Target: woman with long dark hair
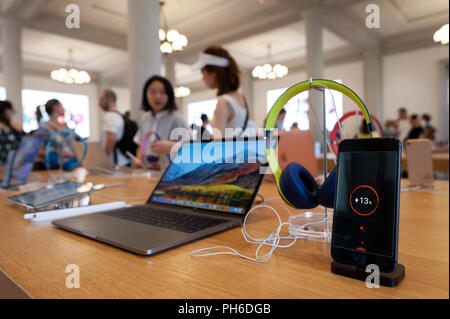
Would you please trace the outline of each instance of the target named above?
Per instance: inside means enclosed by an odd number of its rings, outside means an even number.
[[[144,154],[150,152],[158,155],[170,153],[172,147],[175,145],[176,141],[171,139],[171,132],[177,128],[187,128],[184,120],[177,110],[177,108],[173,86],[167,79],[161,76],[155,75],[148,79],[144,86],[142,94],[142,108],[145,112],[141,119],[138,132],[133,140],[140,146],[145,136],[150,132],[156,133],[160,139],[151,144],[150,150],[144,150]],[[139,149],[137,153],[140,160],[142,151]]]

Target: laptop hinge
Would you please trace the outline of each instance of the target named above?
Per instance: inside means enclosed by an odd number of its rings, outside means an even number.
[[[211,216],[219,218],[223,218],[227,219],[236,220],[242,222],[246,214],[240,215],[230,213],[214,211],[212,210],[200,209],[192,207],[172,206],[150,202],[150,203],[145,204],[148,205],[157,207],[160,209],[166,209],[174,211],[189,213],[198,215]]]

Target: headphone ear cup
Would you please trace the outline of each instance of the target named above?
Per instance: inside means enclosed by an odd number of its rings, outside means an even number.
[[[334,207],[334,203],[336,180],[336,166],[330,173],[320,188],[318,192],[318,200],[319,204],[329,208],[333,208]]]
[[[74,169],[78,166],[78,160],[74,157],[71,158],[63,164],[63,170],[68,171],[72,171]]]
[[[316,207],[318,203],[317,195],[318,191],[318,187],[316,182],[310,173],[301,165],[297,163],[290,163],[281,173],[279,184],[283,195],[288,200],[290,204],[299,209],[308,209]]]

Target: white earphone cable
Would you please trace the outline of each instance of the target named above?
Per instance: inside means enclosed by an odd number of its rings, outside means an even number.
[[[269,259],[276,248],[288,248],[295,244],[298,237],[296,233],[295,236],[279,236],[283,226],[295,226],[288,222],[281,222],[281,219],[278,213],[273,207],[266,205],[259,205],[252,208],[247,214],[244,219],[243,225],[241,230],[244,238],[248,243],[254,244],[258,244],[258,247],[255,253],[255,258],[246,256],[227,246],[217,246],[200,249],[191,252],[191,256],[198,257],[217,255],[226,254],[239,256],[248,260],[260,263]],[[254,238],[247,232],[246,227],[248,217],[253,212],[260,208],[267,208],[274,212],[277,217],[279,223],[277,228],[266,238]],[[260,249],[265,246],[271,246],[270,250],[264,255],[260,256]],[[224,251],[205,253],[202,252],[215,249],[227,249],[230,251]],[[291,239],[290,243],[284,245],[280,245],[280,240],[286,240]],[[272,200],[278,199],[276,197]]]

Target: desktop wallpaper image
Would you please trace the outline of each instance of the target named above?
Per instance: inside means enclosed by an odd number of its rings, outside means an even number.
[[[172,164],[155,191],[154,196],[170,200],[182,201],[216,205],[215,209],[236,212],[243,212],[252,201],[255,191],[258,186],[261,177],[259,168],[263,165],[260,160],[262,154],[258,154],[255,147],[254,152],[250,151],[246,141],[245,150],[243,146],[240,152],[227,155],[221,155],[227,152],[217,152],[217,155],[212,154],[214,161],[207,163],[188,163]],[[241,160],[245,159],[245,163],[238,163],[237,159]],[[243,208],[239,210],[235,210],[232,208]],[[231,210],[226,208],[231,206]]]

